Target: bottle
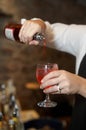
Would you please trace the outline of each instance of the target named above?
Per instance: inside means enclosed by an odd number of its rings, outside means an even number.
[[[14,107],[12,118],[13,119],[16,130],[24,130],[24,127],[22,122],[21,122],[19,109],[18,105],[16,104]]]
[[[21,19],[21,24],[11,23],[7,25],[6,25],[4,30],[5,36],[6,38],[11,40],[20,42],[19,37],[19,32],[22,26],[22,25],[25,21],[25,19]],[[43,34],[39,33],[36,33],[33,37],[34,40],[38,40],[41,44],[42,42],[45,38]]]
[[[5,120],[9,119],[8,118],[9,105],[8,104],[8,99],[6,91],[6,87],[5,84],[3,84],[0,86],[1,92],[1,100],[0,105],[1,111]]]
[[[5,30],[5,34],[6,38],[7,38],[14,41],[19,41],[19,36],[18,38],[19,31],[21,27],[21,24],[8,24],[7,26],[6,24]]]
[[[8,124],[8,130],[16,130],[14,122],[12,119],[9,119]]]
[[[3,114],[0,110],[0,130],[8,130],[8,125],[6,120],[4,120]]]
[[[14,107],[16,103],[16,100],[14,94],[11,94],[9,98],[9,117],[12,117]]]
[[[8,97],[12,97],[10,96],[14,94],[15,96],[16,94],[16,87],[15,87],[12,79],[9,79],[7,82],[6,89]]]
[[[0,130],[3,130],[3,115],[1,111],[0,114]]]

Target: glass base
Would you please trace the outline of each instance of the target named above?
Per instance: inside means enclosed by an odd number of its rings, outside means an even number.
[[[57,103],[53,101],[49,100],[48,101],[44,100],[45,101],[39,102],[36,104],[40,107],[56,107],[57,105]]]

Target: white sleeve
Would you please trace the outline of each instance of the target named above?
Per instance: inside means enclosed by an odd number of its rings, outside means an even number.
[[[82,48],[84,47],[82,46],[86,46],[86,25],[76,25],[74,24],[68,25],[60,23],[58,23],[50,24],[49,22],[45,22],[46,26],[46,31],[47,43],[46,45],[49,47],[60,50],[61,51],[67,52],[75,56],[77,56]]]

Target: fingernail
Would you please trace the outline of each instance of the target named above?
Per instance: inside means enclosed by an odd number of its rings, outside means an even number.
[[[46,90],[44,88],[43,92],[46,93]]]
[[[43,80],[41,80],[41,83],[43,83]]]
[[[42,86],[40,84],[40,89],[42,89]]]

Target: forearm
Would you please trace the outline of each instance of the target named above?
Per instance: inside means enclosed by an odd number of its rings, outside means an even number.
[[[67,52],[74,55],[75,56],[80,55],[78,54],[82,51],[83,45],[85,49],[86,45],[86,26],[84,25],[70,25],[59,23],[50,24],[49,22],[45,22],[42,20],[38,18],[33,18],[35,19],[28,20],[25,22],[24,23],[20,31],[19,35],[20,41],[24,42],[25,43],[29,43],[30,45],[32,44],[37,45],[40,43],[35,40],[33,40],[33,36],[38,32],[40,33],[44,33],[45,35],[45,36],[47,43],[46,45],[49,47],[56,49],[60,49],[59,50]]]
[[[59,49],[59,50],[67,52],[73,54],[74,56],[78,55],[78,54],[82,48],[86,41],[86,26],[84,25],[69,25],[58,23],[54,24],[50,24],[47,22],[45,22],[46,26],[46,30],[45,34],[46,32],[47,42],[47,46],[55,49]]]

